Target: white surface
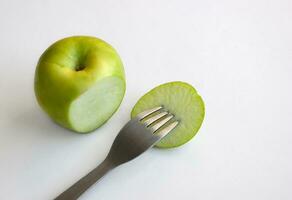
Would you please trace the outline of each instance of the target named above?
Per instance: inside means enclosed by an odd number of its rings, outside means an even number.
[[[161,150],[153,149],[137,159],[114,170],[84,195],[80,199],[123,200],[159,200],[163,199],[204,200],[222,199],[227,200],[292,200],[292,166],[291,156],[292,152],[292,97],[291,93],[292,77],[292,1],[288,0],[206,1],[158,1],[154,0],[140,1],[90,1],[28,0],[24,1],[2,0],[0,4],[0,67],[0,200],[24,200],[51,199],[93,168],[104,158],[116,134],[129,117],[130,110],[141,95],[158,84],[174,80],[183,80],[195,86],[206,102],[206,118],[200,131],[194,139],[180,148],[169,150]],[[124,62],[127,78],[127,93],[119,110],[108,123],[91,134],[85,135],[76,134],[61,128],[50,121],[37,105],[33,91],[34,70],[39,56],[53,42],[61,38],[75,34],[97,36],[111,43],[118,51]]]

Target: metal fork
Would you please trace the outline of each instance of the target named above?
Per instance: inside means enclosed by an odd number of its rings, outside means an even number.
[[[77,199],[91,186],[107,173],[107,172],[116,167],[135,158],[153,146],[164,137],[178,125],[180,121],[174,120],[170,120],[174,118],[174,115],[170,113],[161,106],[145,111],[139,114],[134,118],[127,123],[121,130],[115,139],[109,152],[107,156],[103,162],[84,177],[74,184],[69,188],[57,197],[55,200],[73,200]]]

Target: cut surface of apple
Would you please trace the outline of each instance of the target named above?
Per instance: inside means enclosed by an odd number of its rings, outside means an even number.
[[[179,146],[187,142],[192,138],[193,138],[200,128],[203,121],[205,112],[204,103],[201,97],[197,92],[190,84],[183,82],[176,81],[178,82],[171,82],[160,85],[151,90],[140,98],[132,110],[131,117],[133,118],[143,111],[159,106],[162,106],[171,113],[175,115],[174,119],[180,121],[177,127],[169,133],[169,134],[156,144],[156,147],[165,148],[170,148]]]
[[[69,129],[82,133],[89,132],[99,127],[109,119],[118,108],[123,98],[125,91],[125,78],[123,65],[119,56],[112,46],[97,38],[86,36],[73,36],[58,41],[49,47],[42,55],[38,62],[35,74],[35,92],[38,102],[45,112],[57,123]]]
[[[87,132],[95,129],[100,126],[109,119],[121,103],[124,92],[124,84],[122,80],[115,77],[109,77],[102,80],[103,81],[99,81],[87,91],[81,95],[71,103],[69,111],[69,120],[71,125],[74,130],[81,132]]]

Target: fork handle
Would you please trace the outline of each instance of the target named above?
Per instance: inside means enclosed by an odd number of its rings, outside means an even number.
[[[85,176],[78,181],[65,191],[58,196],[55,200],[75,200],[79,198],[86,190],[101,178],[109,171],[114,168],[113,164],[109,161],[106,158],[102,163],[90,172]]]

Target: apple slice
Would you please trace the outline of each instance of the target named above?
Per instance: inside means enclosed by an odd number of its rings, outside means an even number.
[[[43,54],[39,60],[35,74],[35,92],[38,102],[45,112],[55,121],[59,124],[69,129],[82,133],[89,132],[99,127],[104,123],[112,116],[119,106],[123,98],[125,91],[125,77],[122,62],[116,51],[107,43],[97,38],[85,36],[75,36],[60,40],[49,47]]]
[[[200,128],[203,121],[205,112],[204,107],[204,103],[201,97],[193,87],[187,83],[183,82],[170,82],[158,86],[151,90],[139,99],[132,110],[131,117],[134,118],[138,114],[143,111],[154,107],[161,106],[168,110],[175,115],[175,119],[180,121],[179,125],[170,133],[158,143],[156,145],[157,147],[164,148],[170,148],[179,146],[187,142],[192,138],[193,138]]]

